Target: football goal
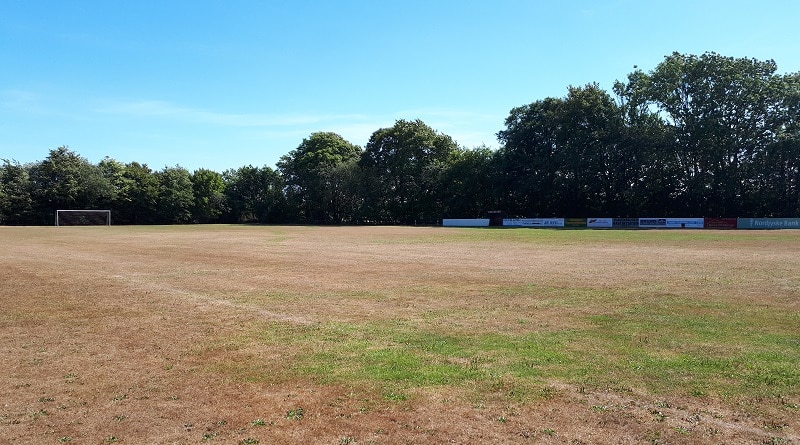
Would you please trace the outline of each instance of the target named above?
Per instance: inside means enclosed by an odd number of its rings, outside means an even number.
[[[92,225],[111,225],[111,210],[56,210],[55,217],[55,226]]]

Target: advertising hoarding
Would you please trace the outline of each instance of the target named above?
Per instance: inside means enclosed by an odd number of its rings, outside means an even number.
[[[625,229],[639,228],[639,218],[612,218],[612,227],[615,228],[627,228]]]
[[[571,228],[586,228],[587,226],[587,219],[583,218],[566,218],[564,221],[564,227]]]
[[[641,228],[667,228],[667,218],[639,218],[638,225]]]
[[[565,227],[578,228],[586,227],[590,228],[645,229],[747,229],[800,229],[800,218],[587,218],[505,218],[501,220],[504,227],[561,228]],[[490,227],[490,218],[472,219],[447,218],[442,220],[442,225],[450,227]]]
[[[702,229],[704,226],[704,218],[666,218],[667,222],[667,228],[677,228],[698,229]]]
[[[800,218],[737,218],[737,229],[800,229]]]
[[[705,218],[704,223],[704,228],[709,229],[737,229],[737,218]]]
[[[613,227],[613,218],[587,218],[587,227],[592,228],[609,228]]]
[[[639,218],[639,228],[661,228],[678,229],[682,228],[701,229],[704,227],[704,218]]]
[[[503,218],[503,226],[510,227],[564,227],[564,218]]]
[[[454,219],[442,219],[442,225],[448,227],[488,227],[490,220],[488,219]]]

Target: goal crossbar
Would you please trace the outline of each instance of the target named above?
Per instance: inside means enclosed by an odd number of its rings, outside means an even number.
[[[111,225],[111,210],[64,209],[60,209],[55,212],[55,226],[72,225]]]

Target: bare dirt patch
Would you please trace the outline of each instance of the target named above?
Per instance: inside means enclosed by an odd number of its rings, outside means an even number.
[[[317,327],[391,323],[454,336],[475,334],[517,336],[558,332],[592,324],[593,317],[612,317],[672,297],[705,304],[690,310],[712,312],[720,305],[743,305],[796,314],[800,308],[800,232],[720,232],[705,242],[679,232],[670,239],[635,231],[634,239],[556,235],[533,237],[503,231],[394,227],[325,227],[186,226],[162,227],[0,228],[0,443],[549,443],[742,443],[798,443],[798,392],[760,397],[692,393],[685,386],[658,393],[630,385],[586,385],[547,374],[531,380],[526,397],[517,397],[503,375],[478,390],[467,384],[405,385],[395,395],[396,381],[332,381],[292,368],[300,356],[331,345],[314,339],[275,339],[285,329],[287,337]]]

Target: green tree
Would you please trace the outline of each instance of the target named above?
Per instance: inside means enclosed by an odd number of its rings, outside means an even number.
[[[304,139],[298,147],[280,158],[277,166],[285,182],[287,197],[291,206],[297,209],[300,221],[316,223],[341,223],[344,219],[342,206],[347,198],[337,191],[336,187],[341,185],[338,175],[341,166],[359,158],[361,154],[361,148],[348,142],[338,134],[329,132],[317,132]]]
[[[499,173],[496,158],[496,152],[485,146],[481,146],[473,149],[459,149],[455,154],[452,160],[442,171],[438,181],[438,198],[443,210],[443,216],[453,218],[474,218],[485,217],[488,211],[498,209],[498,201],[497,192]]]
[[[104,179],[108,182],[110,189],[109,195],[105,197],[105,202],[100,205],[104,208],[111,209],[116,223],[124,223],[117,219],[117,214],[119,202],[119,195],[124,186],[125,182],[124,174],[125,170],[125,164],[108,157],[106,157],[98,163],[97,167]]]
[[[775,141],[754,159],[755,169],[753,181],[756,192],[753,197],[755,210],[751,215],[787,217],[800,217],[800,73],[782,75],[778,82],[781,101],[776,108]]]
[[[554,185],[556,183],[559,159],[559,145],[558,122],[564,100],[555,98],[547,98],[527,105],[513,108],[505,121],[506,129],[498,133],[498,139],[501,144],[498,161],[502,172],[501,184],[503,208],[508,214],[523,216],[551,216],[559,212]]]
[[[4,183],[4,172],[6,165],[9,161],[4,159],[4,166],[3,170],[0,170],[0,224],[3,224],[6,218],[7,209],[9,200]]]
[[[642,82],[641,78],[645,74],[638,70],[628,75],[628,83],[617,81],[614,86],[614,90],[620,103],[620,108],[623,118],[623,126],[618,155],[624,159],[628,159],[626,173],[618,176],[618,188],[623,207],[610,215],[631,217],[642,215],[685,216],[685,205],[679,185],[680,172],[678,155],[675,149],[673,131],[650,106],[642,91],[647,82]]]
[[[179,224],[192,222],[193,218],[192,211],[194,204],[194,200],[193,187],[190,173],[183,167],[178,166],[174,167],[167,167],[156,174],[159,186],[158,193],[158,198],[156,206],[157,210],[157,221],[161,223],[172,224]]]
[[[569,87],[559,119],[558,143],[562,148],[559,153],[556,188],[561,209],[563,215],[586,217],[593,215],[615,215],[621,211],[623,194],[635,165],[635,153],[622,149],[631,147],[622,145],[623,116],[618,106],[611,96],[596,84],[590,84],[583,87]]]
[[[147,165],[136,162],[132,162],[124,165],[121,177],[111,183],[116,184],[117,191],[115,203],[113,209],[113,220],[119,224],[152,224],[159,221],[158,213],[159,193],[160,188],[159,177]]]
[[[674,139],[675,158],[680,172],[678,187],[687,213],[711,216],[733,216],[749,211],[746,204],[753,202],[755,167],[754,160],[762,156],[781,130],[784,113],[781,106],[784,92],[781,88],[781,76],[775,75],[777,67],[773,60],[761,61],[753,59],[725,57],[712,52],[698,56],[675,53],[669,56],[648,74],[638,71],[631,75],[626,90],[635,93],[641,106],[655,107],[661,117],[671,129]]]
[[[419,222],[428,222],[442,218],[441,209],[436,203],[438,180],[441,171],[452,161],[458,147],[451,137],[437,132],[420,120],[409,121],[399,120],[392,127],[380,129],[373,133],[358,163],[364,170],[367,186],[365,200],[370,220],[381,222],[397,222],[407,224]]]
[[[17,162],[13,162],[4,159],[0,172],[0,224],[8,224],[15,225],[30,224],[32,221],[33,201],[31,197],[31,185],[27,168],[21,165]]]
[[[632,177],[637,170],[637,157],[631,145],[623,144],[624,122],[622,111],[610,95],[594,83],[582,87],[569,87],[566,98],[549,98],[521,107],[514,108],[506,120],[507,129],[498,133],[498,137],[503,146],[500,153],[507,208],[510,212],[530,216],[562,216],[585,217],[601,214],[618,214],[624,212],[625,194],[631,186]]]
[[[194,206],[192,212],[196,221],[202,223],[217,222],[225,210],[225,184],[221,174],[207,169],[198,169],[191,175],[191,181],[193,186]]]
[[[62,146],[50,152],[48,157],[43,161],[32,166],[30,170],[30,178],[32,186],[32,194],[37,212],[37,223],[47,224],[51,222],[56,209],[89,209],[98,208],[109,201],[113,193],[112,187],[97,167],[67,148]]]
[[[786,217],[800,217],[800,137],[786,137],[768,146],[764,153],[756,161],[755,170],[760,173],[753,179],[757,190],[754,196],[757,202],[753,205],[753,210],[743,216]]]
[[[236,169],[227,170],[223,174],[223,179],[225,183],[225,195],[228,207],[228,214],[226,220],[230,222],[249,222],[272,223],[285,222],[287,209],[285,196],[283,192],[284,186],[282,178],[278,172],[267,166],[260,168],[249,165]]]
[[[364,199],[362,176],[362,172],[358,164],[359,158],[352,158],[346,161],[318,170],[325,186],[321,194],[322,202],[327,203],[325,211],[325,222],[337,224],[360,222],[363,218],[362,210]]]

